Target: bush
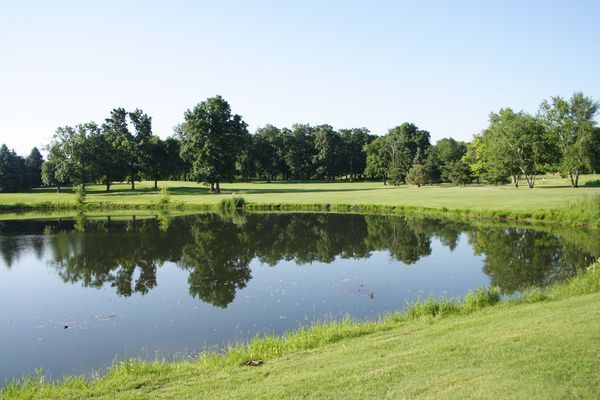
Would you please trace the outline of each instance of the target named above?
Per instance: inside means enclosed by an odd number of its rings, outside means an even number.
[[[168,189],[165,185],[160,189],[161,195],[161,196],[158,202],[159,208],[164,208],[162,209],[168,208],[168,207],[170,203],[170,194]]]
[[[464,302],[466,309],[474,310],[494,305],[501,301],[501,295],[499,289],[491,287],[482,287],[470,293],[465,297]]]
[[[233,198],[225,199],[221,200],[218,207],[221,211],[222,210],[241,209],[245,207],[246,202],[244,198],[242,197],[231,197]]]
[[[84,208],[85,206],[86,195],[85,190],[82,185],[77,185],[79,186],[74,187],[74,192],[76,196],[76,202],[77,208]]]

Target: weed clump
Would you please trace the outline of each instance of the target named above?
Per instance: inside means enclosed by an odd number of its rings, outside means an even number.
[[[228,199],[224,199],[219,202],[218,209],[222,211],[225,211],[235,209],[242,209],[245,207],[246,203],[245,199],[242,197],[233,197]]]
[[[75,192],[76,202],[76,207],[79,209],[84,209],[86,204],[86,193],[84,188],[83,185],[78,185],[73,188],[74,194]]]
[[[471,310],[475,310],[487,307],[492,306],[500,302],[501,298],[501,294],[499,288],[489,287],[481,287],[470,293],[464,298],[464,304],[466,309]]]

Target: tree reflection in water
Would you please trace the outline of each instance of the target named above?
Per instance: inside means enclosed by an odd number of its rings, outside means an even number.
[[[34,221],[0,221],[0,254],[8,268],[26,251],[32,251],[40,260],[47,251],[53,266],[64,281],[90,287],[101,287],[109,283],[121,297],[136,293],[145,294],[157,285],[156,272],[165,262],[172,262],[189,272],[188,281],[191,295],[215,306],[225,308],[234,300],[237,291],[244,288],[251,278],[250,262],[255,258],[273,267],[282,260],[293,260],[299,264],[316,262],[331,263],[337,258],[368,258],[373,251],[386,250],[394,260],[410,265],[431,254],[433,239],[453,251],[463,234],[472,245],[475,253],[484,256],[483,270],[491,279],[492,284],[508,294],[533,286],[545,285],[575,274],[587,267],[600,252],[600,246],[593,233],[563,229],[559,233],[504,225],[470,225],[466,223],[428,218],[340,214],[202,214],[172,218],[163,213],[154,218],[143,219],[89,218],[79,214],[74,220]]]

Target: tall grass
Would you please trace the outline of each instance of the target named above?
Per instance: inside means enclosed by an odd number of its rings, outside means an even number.
[[[76,208],[80,210],[81,210],[85,209],[86,203],[86,193],[84,188],[83,185],[78,185],[73,188],[74,194],[75,192],[75,196],[76,202],[75,200]]]
[[[245,207],[246,203],[245,199],[242,197],[240,197],[235,196],[230,198],[221,200],[218,204],[218,210],[223,211],[235,209],[241,209]]]

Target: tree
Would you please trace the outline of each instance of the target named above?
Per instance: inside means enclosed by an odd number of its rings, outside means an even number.
[[[133,125],[135,131],[135,135],[125,135],[126,139],[124,145],[128,160],[129,174],[129,179],[131,183],[131,189],[135,191],[135,180],[138,179],[138,174],[141,169],[150,164],[150,153],[151,151],[149,147],[153,146],[150,142],[152,135],[152,127],[151,122],[152,118],[139,109],[137,109],[133,112],[128,113],[130,119]]]
[[[483,138],[485,145],[485,160],[490,171],[498,171],[500,175],[509,175],[513,177],[513,183],[518,184],[518,176],[524,176],[530,189],[534,187],[536,174],[543,166],[551,152],[550,148],[546,145],[545,129],[539,120],[521,111],[516,113],[508,107],[490,115],[490,126],[484,131]]]
[[[27,171],[24,159],[16,154],[14,150],[10,150],[4,143],[0,148],[0,192],[16,192],[29,189],[27,177]]]
[[[454,184],[459,185],[466,186],[467,183],[471,183],[472,179],[471,170],[468,164],[462,161],[456,161],[450,165],[449,172],[449,177]]]
[[[560,151],[560,157],[559,166],[561,171],[570,177],[572,187],[578,187],[579,176],[584,170],[592,168],[594,154],[593,149],[593,137],[596,124],[594,118],[598,111],[600,105],[589,97],[584,96],[582,92],[575,92],[568,101],[559,96],[551,98],[551,102],[544,100],[541,105],[539,113],[546,125],[552,138],[557,144]]]
[[[99,153],[103,155],[99,168],[99,175],[106,185],[106,190],[109,191],[112,181],[122,180],[126,177],[128,168],[132,138],[128,128],[127,117],[127,112],[122,108],[116,108],[111,111],[109,118],[106,118],[102,128],[103,133],[102,137],[96,144]]]
[[[37,147],[34,147],[31,151],[27,158],[25,159],[25,163],[27,170],[29,186],[34,187],[40,187],[42,184],[42,171],[43,157]]]
[[[435,152],[431,151],[428,155],[423,164],[424,173],[425,177],[425,183],[430,185],[441,182],[441,174],[440,163]]]
[[[97,153],[94,145],[96,137],[101,134],[99,126],[92,122],[83,124],[79,124],[74,127],[67,126],[57,128],[55,133],[49,146],[49,162],[51,159],[51,171],[54,172],[54,178],[47,176],[44,179],[45,182],[69,182],[77,185],[81,183],[85,188],[85,184],[96,180],[98,176],[97,161],[102,158],[102,155]],[[45,172],[49,172],[48,167]]]
[[[436,144],[432,147],[431,152],[436,154],[436,157],[438,161],[441,172],[441,178],[445,181],[449,181],[449,166],[453,163],[460,160],[466,152],[467,148],[467,144],[461,141],[457,141],[452,138],[444,138],[437,141]]]
[[[60,142],[53,141],[46,148],[48,152],[47,160],[42,165],[42,181],[45,186],[55,186],[60,194],[61,186],[65,186],[69,182],[64,179],[63,175],[59,171],[63,170],[63,165],[67,163],[67,160]]]
[[[194,178],[198,181],[207,181],[211,186],[211,191],[220,193],[220,182],[233,178],[235,174],[235,165],[238,154],[242,150],[241,146],[247,131],[247,125],[238,114],[232,115],[230,106],[220,95],[201,102],[192,109],[185,112],[181,138],[181,157],[190,162]]]
[[[339,131],[341,137],[342,145],[341,154],[338,155],[342,162],[342,173],[348,175],[353,182],[357,174],[361,176],[366,167],[367,157],[365,150],[365,145],[371,142],[372,138],[367,128],[354,128],[352,129],[343,129]]]
[[[420,187],[429,181],[426,174],[426,170],[423,164],[414,164],[409,171],[407,175],[407,181],[411,184],[418,186],[416,187]]]
[[[279,152],[283,149],[283,139],[280,129],[272,125],[268,125],[258,129],[254,136],[254,146],[256,165],[256,171],[259,177],[266,178],[267,181],[270,181],[280,174],[285,177],[285,162]]]
[[[333,180],[340,175],[342,168],[341,156],[342,154],[342,141],[340,135],[329,125],[320,125],[315,128],[314,145],[316,152],[313,158],[314,165],[316,166],[316,173],[318,177]]]
[[[392,184],[397,185],[404,182],[407,174],[412,165],[416,155],[420,152],[420,157],[426,157],[431,146],[429,140],[430,136],[428,131],[420,130],[417,126],[411,123],[402,123],[404,124],[391,129],[385,137],[385,148],[389,155],[390,163],[388,169],[388,175]]]
[[[283,130],[284,138],[284,143],[285,153],[284,158],[289,169],[291,176],[295,179],[310,179],[315,173],[315,167],[313,162],[316,154],[314,143],[314,129],[306,124],[293,124],[291,131]]]
[[[463,156],[461,160],[469,165],[473,177],[479,185],[480,179],[483,178],[486,171],[484,159],[485,146],[481,135],[474,135],[473,140],[468,144],[466,152]]]
[[[388,172],[390,161],[389,153],[386,148],[385,138],[380,136],[376,138],[371,142],[365,145],[364,148],[366,155],[366,167],[363,173],[371,178],[381,178],[385,186],[387,184]]]
[[[162,140],[157,135],[153,135],[146,139],[145,150],[145,154],[143,158],[144,162],[142,166],[142,171],[146,176],[154,181],[154,189],[158,191],[158,181],[164,172],[168,169],[169,159],[166,142]]]

